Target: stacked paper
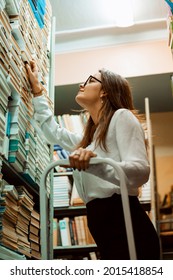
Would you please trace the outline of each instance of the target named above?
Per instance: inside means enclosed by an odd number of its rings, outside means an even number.
[[[36,147],[36,181],[39,186],[40,184],[40,182],[41,176],[44,170],[47,166],[47,165],[50,161],[50,148],[46,145],[44,144],[43,139],[39,136],[41,135],[37,134],[35,135]],[[48,192],[50,188],[50,176],[48,176],[47,178],[47,182]]]
[[[72,186],[68,176],[54,176],[53,181],[54,190],[53,191],[53,203],[54,207],[68,207],[70,204],[70,197]]]
[[[0,72],[0,85],[1,83],[0,92],[0,155],[4,155],[7,159],[8,157],[8,149],[9,143],[8,136],[8,132],[7,128],[8,124],[8,99],[11,94],[11,91],[6,80],[5,76],[3,72]]]
[[[25,163],[26,159],[25,140],[25,134],[28,120],[27,119],[27,109],[25,105],[19,95],[15,97],[17,98],[12,100],[9,103],[9,111],[11,118],[10,126],[10,130],[9,153],[8,161],[11,163],[18,172],[23,172],[23,170]]]
[[[18,249],[18,244],[17,246],[18,239],[16,231],[16,228],[18,216],[18,204],[17,206],[18,199],[18,195],[13,185],[8,185],[3,188],[3,189],[0,196],[0,244],[17,251]],[[10,186],[11,191],[8,191]]]
[[[33,115],[32,96],[28,75],[25,66],[25,61],[29,62],[33,57],[38,65],[40,81],[44,86],[45,91],[49,104],[53,112],[53,104],[48,95],[49,62],[50,40],[49,36],[51,24],[51,6],[49,1],[30,1],[26,0],[20,1],[12,0],[2,1],[0,8],[0,51],[0,80],[1,84],[0,93],[0,115],[1,119],[0,126],[0,154],[7,157],[10,164],[19,172],[33,184],[40,183],[40,178],[43,170],[47,165],[50,160],[50,152],[48,147],[42,140],[31,124],[31,120]],[[38,19],[33,9],[32,5],[42,15],[44,22],[44,27],[41,29],[38,23]],[[9,155],[7,150],[5,146],[9,148]]]
[[[25,187],[21,186],[20,187],[16,187],[19,194],[19,199],[18,203],[19,207],[19,212],[17,222],[16,229],[18,236],[18,251],[28,256],[29,257],[31,257],[31,251],[29,237],[29,230],[31,219],[31,213],[33,210],[34,203],[33,200],[33,196],[27,191]]]

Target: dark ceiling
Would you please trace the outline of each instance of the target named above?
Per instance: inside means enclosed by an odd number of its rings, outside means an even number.
[[[127,78],[131,84],[134,102],[135,106],[141,113],[145,113],[145,98],[148,97],[149,99],[150,111],[151,113],[160,112],[166,112],[173,111],[173,96],[170,76],[171,78],[172,73],[152,75],[129,78]],[[65,113],[74,114],[73,110],[81,109],[75,101],[75,96],[78,90],[79,84],[70,84],[72,85],[56,86],[55,89],[55,115],[61,115]]]

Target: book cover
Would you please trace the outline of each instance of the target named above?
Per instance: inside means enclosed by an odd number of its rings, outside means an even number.
[[[71,246],[70,230],[69,229],[69,218],[67,217],[68,218],[64,218],[60,220],[59,221],[59,225],[61,238],[62,246]]]

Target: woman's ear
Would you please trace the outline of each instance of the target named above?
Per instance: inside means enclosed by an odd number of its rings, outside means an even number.
[[[104,97],[108,95],[106,92],[102,91],[100,97]]]

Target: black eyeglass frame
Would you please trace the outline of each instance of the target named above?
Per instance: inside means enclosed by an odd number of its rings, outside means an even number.
[[[87,78],[87,79],[83,85],[85,87],[90,79],[92,78],[101,83],[102,85],[102,81],[101,81],[95,77],[91,75]]]

